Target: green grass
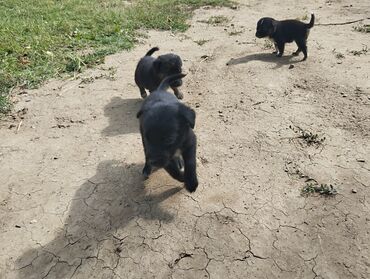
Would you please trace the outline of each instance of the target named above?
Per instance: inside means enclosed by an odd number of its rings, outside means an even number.
[[[47,79],[72,72],[77,72],[102,62],[104,57],[120,50],[132,48],[138,35],[138,30],[142,28],[149,29],[184,31],[188,28],[187,20],[194,9],[205,5],[218,6],[231,6],[232,2],[228,0],[134,0],[132,4],[126,4],[121,0],[35,0],[31,1],[17,0],[0,0],[0,59],[1,63],[0,74],[0,113],[4,113],[10,109],[8,94],[11,88],[19,86],[26,88],[34,88]]]
[[[302,188],[301,193],[302,195],[307,196],[311,194],[317,193],[321,195],[328,196],[333,196],[337,194],[337,190],[335,189],[333,185],[329,184],[330,185],[324,184],[320,184],[320,185],[316,183],[308,183]]]

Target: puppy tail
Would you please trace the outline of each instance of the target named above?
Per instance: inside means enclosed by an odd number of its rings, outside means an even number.
[[[162,81],[157,89],[158,90],[164,90],[168,88],[171,82],[176,81],[174,80],[180,79],[186,76],[186,74],[180,73],[178,74],[176,74],[169,76],[162,80]]]
[[[311,18],[309,23],[307,24],[306,25],[308,29],[312,28],[314,25],[315,17],[314,13],[311,13]]]
[[[154,47],[150,49],[145,55],[146,56],[150,56],[155,52],[159,50],[159,48],[158,47]]]

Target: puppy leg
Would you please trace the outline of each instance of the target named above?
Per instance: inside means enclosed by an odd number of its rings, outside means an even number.
[[[173,158],[170,162],[165,168],[165,169],[170,175],[172,177],[177,180],[181,182],[184,182],[184,173],[180,170],[179,166],[181,166],[181,162],[179,162],[179,158]]]
[[[300,47],[298,47],[298,49],[294,52],[291,54],[294,56],[298,56],[301,51]],[[298,44],[297,43],[297,45],[298,45]]]
[[[297,44],[299,48],[300,48],[304,55],[304,58],[301,60],[303,61],[307,59],[307,49],[306,40],[302,39],[302,40],[297,41]]]
[[[273,50],[273,54],[277,54],[278,52],[278,47],[276,43],[277,42],[274,42],[275,50],[274,52]]]
[[[144,138],[143,137],[143,130],[142,126],[140,126],[140,130],[142,141],[145,157],[145,165],[142,171],[142,173],[145,179],[147,179],[151,173],[152,172],[152,168],[150,164],[148,163],[147,150]]]
[[[186,189],[190,192],[194,192],[197,188],[198,186],[198,182],[196,172],[196,140],[194,135],[194,139],[192,145],[182,152],[185,167],[184,174],[184,180]]]
[[[183,99],[183,96],[182,91],[181,93],[177,87],[170,87],[173,89],[174,93],[178,99]]]
[[[285,43],[281,42],[277,42],[278,52],[276,56],[278,57],[282,57],[283,53],[284,53]]]
[[[145,179],[147,179],[148,178],[152,171],[152,166],[151,168],[150,164],[147,163],[147,160],[145,163],[144,169],[143,167],[142,173]]]
[[[147,94],[144,88],[143,87],[139,87],[141,96],[143,99],[147,97]]]

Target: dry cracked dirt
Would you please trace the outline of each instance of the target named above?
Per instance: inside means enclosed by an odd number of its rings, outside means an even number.
[[[149,31],[134,50],[107,57],[104,64],[73,79],[48,81],[41,89],[24,91],[14,97],[16,101],[14,117],[2,121],[0,155],[0,226],[0,278],[11,278],[295,278],[370,278],[370,131],[369,34],[358,32],[352,28],[368,21],[341,25],[319,25],[329,23],[341,23],[368,17],[370,13],[369,1],[299,1],[240,1],[238,9],[218,8],[203,8],[195,12],[190,29],[183,33]],[[160,46],[160,53],[175,52],[183,58],[186,77],[183,84],[184,101],[197,111],[196,132],[198,139],[197,163],[200,186],[194,194],[187,193],[181,184],[173,180],[164,171],[157,171],[145,182],[141,174],[144,158],[136,115],[142,101],[133,80],[133,73],[138,60],[151,46]],[[256,21],[266,14],[278,18],[299,18],[315,10],[317,24],[311,31],[308,44],[309,60],[300,63],[301,57],[291,57],[296,45],[288,44],[284,58],[273,57],[267,41],[254,38]],[[337,195],[301,194],[302,189],[311,189],[310,184],[333,185]],[[213,24],[205,23],[211,16],[222,16]]]

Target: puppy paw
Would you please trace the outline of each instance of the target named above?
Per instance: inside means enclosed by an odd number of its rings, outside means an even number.
[[[278,53],[277,52],[276,57],[282,57],[282,53]]]
[[[144,88],[140,88],[140,94],[143,99],[145,99],[147,96],[146,90]]]
[[[196,177],[192,178],[189,178],[185,179],[185,188],[191,193],[195,192],[198,186],[198,181]]]
[[[147,164],[146,164],[143,169],[142,172],[143,175],[145,179],[148,179],[152,171],[151,167]]]
[[[177,95],[176,93],[176,97],[180,100],[182,100],[184,98],[183,93],[179,92],[178,93]]]
[[[182,98],[183,100],[183,93],[181,91],[180,92],[178,88],[174,87],[172,87],[173,90],[176,97],[181,100]]]

